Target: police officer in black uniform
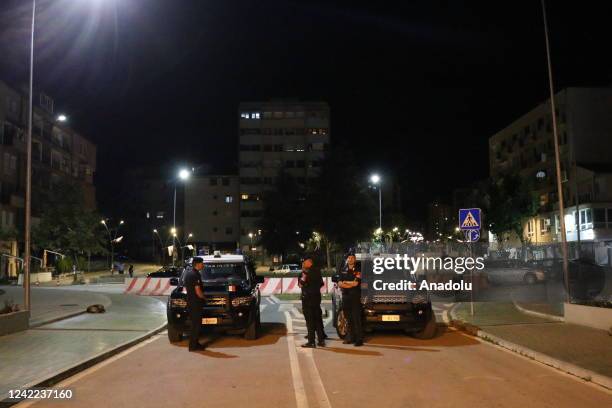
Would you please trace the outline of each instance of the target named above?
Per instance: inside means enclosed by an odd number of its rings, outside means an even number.
[[[343,310],[348,322],[348,332],[343,342],[345,344],[349,344],[354,343],[355,346],[363,346],[362,319],[361,294],[361,272],[357,264],[355,254],[349,253],[346,267],[341,271],[338,285],[342,291],[342,300]]]
[[[320,270],[313,267],[313,261],[311,257],[306,257],[302,264],[302,273],[299,279],[298,283],[302,291],[301,300],[302,298],[302,309],[306,322],[308,334],[307,337],[308,341],[301,347],[310,348],[315,348],[315,333],[318,340],[317,345],[321,347],[325,347],[325,334],[323,328],[321,305],[321,295],[320,291],[323,284]]]
[[[185,269],[185,274],[183,278],[183,283],[187,293],[187,306],[190,317],[191,324],[191,328],[189,344],[189,351],[203,350],[204,348],[199,342],[199,337],[201,329],[204,296],[201,277],[200,273],[204,266],[202,257],[194,257],[192,261],[192,266]]]

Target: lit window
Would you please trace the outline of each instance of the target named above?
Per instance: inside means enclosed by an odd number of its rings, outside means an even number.
[[[249,113],[244,112],[242,113],[241,114],[241,118],[248,119],[249,119]]]
[[[163,219],[164,217],[164,212],[162,211],[158,212],[157,211],[156,218],[159,219]]]
[[[225,198],[225,202],[228,203],[232,203],[233,201],[233,197],[230,195],[226,195]]]
[[[260,119],[260,113],[258,112],[253,112],[255,113],[251,113],[251,118],[254,119]]]
[[[242,194],[241,197],[242,200],[247,200],[249,199],[249,195],[247,194]]]

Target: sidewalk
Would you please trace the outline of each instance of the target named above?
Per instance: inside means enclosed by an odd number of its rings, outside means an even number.
[[[451,311],[451,318],[455,321],[469,323],[479,328],[478,336],[492,340],[499,343],[498,339],[509,343],[503,346],[578,376],[585,377],[584,372],[572,372],[574,366],[594,373],[608,378],[601,379],[607,384],[612,384],[612,337],[605,331],[524,314],[515,308],[512,303],[487,303],[475,303],[475,314],[470,316],[470,303],[461,303]],[[550,358],[539,358],[538,353]],[[453,322],[461,327],[461,323]]]
[[[33,287],[31,290],[31,300],[30,327],[34,327],[54,321],[83,313],[85,312],[87,307],[94,304],[101,304],[107,309],[112,303],[109,297],[103,294],[97,293],[74,291],[66,289],[54,288]],[[4,304],[5,300],[21,305],[23,305],[23,288],[19,286],[1,286],[2,293],[0,291],[0,304]]]
[[[68,274],[59,278],[59,285],[58,284],[58,279],[54,278],[52,281],[39,284],[40,287],[59,286],[71,285],[85,283],[123,283],[125,277],[129,277],[126,266],[126,269],[122,275],[115,271],[112,275],[109,270],[94,271],[81,273],[77,275],[78,283],[75,283],[73,275]],[[160,265],[144,263],[133,263],[134,267],[134,276],[146,276],[146,274],[156,271],[162,267]]]
[[[152,297],[128,296],[117,294],[103,294],[110,302],[107,312],[102,314],[84,314],[16,333],[0,337],[0,401],[5,398],[7,390],[42,385],[51,378],[60,379],[70,370],[77,370],[120,350],[131,344],[149,336],[166,326],[165,303]],[[61,289],[40,289],[41,293],[54,291],[69,292]],[[91,298],[100,295],[82,291],[80,294]]]

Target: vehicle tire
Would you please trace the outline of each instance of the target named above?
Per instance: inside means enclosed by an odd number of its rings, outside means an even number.
[[[257,314],[256,318],[251,321],[248,326],[245,332],[244,336],[246,340],[255,340],[258,338],[258,334],[260,323],[260,314],[258,311]]]
[[[531,285],[535,284],[537,281],[537,279],[535,275],[531,273],[529,273],[524,276],[524,279],[523,279],[526,284]]]
[[[167,332],[169,341],[172,343],[177,343],[181,341],[183,336],[182,331],[170,324],[167,327]]]
[[[437,331],[437,326],[434,310],[430,310],[430,318],[424,328],[420,331],[413,333],[413,336],[418,339],[432,339],[436,335]]]
[[[335,327],[336,325],[336,331],[339,337],[339,338],[343,339],[346,337],[348,329],[348,321],[346,316],[345,315],[344,310],[340,309],[337,313]]]

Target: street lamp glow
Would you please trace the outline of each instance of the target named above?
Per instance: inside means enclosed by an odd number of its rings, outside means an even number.
[[[191,234],[190,232],[188,235],[188,238],[192,238],[193,236],[192,232]]]
[[[177,232],[176,228],[172,227],[174,228],[171,228],[170,232],[174,235],[176,235],[176,230]]]
[[[181,169],[178,174],[178,177],[182,180],[186,180],[190,177],[190,173],[189,170],[185,169]]]
[[[157,233],[156,234],[158,233],[157,229],[153,229],[153,233]]]
[[[60,122],[66,122],[67,120],[67,116],[63,114],[61,114],[57,116],[57,121]]]
[[[119,225],[123,225],[124,223],[124,221],[122,220],[120,220]]]
[[[253,233],[251,232],[248,234],[249,238],[253,238]]]
[[[106,225],[106,224],[105,220],[101,220],[100,223],[104,225]]]
[[[379,183],[381,179],[379,175],[377,174],[373,174],[370,176],[370,180],[373,184],[377,184]]]

